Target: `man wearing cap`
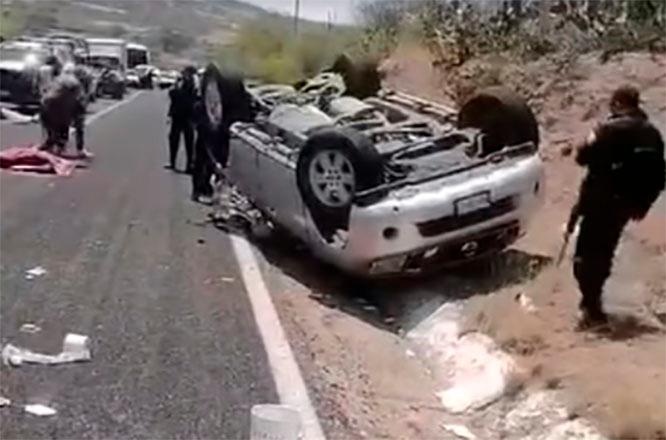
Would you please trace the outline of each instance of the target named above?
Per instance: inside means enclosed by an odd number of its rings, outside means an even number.
[[[572,232],[580,219],[580,231],[577,239],[574,262],[574,274],[582,294],[580,306],[583,315],[580,326],[586,327],[607,323],[607,317],[602,306],[603,285],[610,274],[615,251],[625,225],[630,221],[643,219],[666,184],[666,164],[664,160],[664,143],[658,130],[650,123],[646,114],[640,107],[639,91],[632,86],[624,86],[617,89],[611,97],[609,118],[594,129],[578,149],[576,159],[579,165],[587,168],[587,174],[582,183],[578,201],[572,210],[567,231]]]
[[[170,104],[168,115],[171,121],[171,126],[169,134],[169,162],[165,168],[175,169],[181,134],[184,139],[186,154],[186,172],[191,173],[193,165],[193,152],[194,136],[193,115],[195,102],[197,101],[197,93],[195,80],[196,68],[189,66],[183,70],[182,77],[169,92]]]

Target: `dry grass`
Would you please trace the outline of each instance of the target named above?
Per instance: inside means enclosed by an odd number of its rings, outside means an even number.
[[[479,296],[471,298],[464,310],[465,318],[463,332],[477,331],[489,335],[506,352],[524,356],[528,356],[546,347],[543,324],[537,315],[528,312],[520,303],[515,294],[508,290],[487,296]]]
[[[645,372],[635,371],[631,379],[623,379],[618,377],[615,383],[596,384],[592,386],[595,390],[595,401],[604,403],[590,409],[590,415],[598,419],[610,438],[628,440],[661,440],[666,439],[666,390],[654,386],[654,382],[646,378],[641,382],[640,378]]]

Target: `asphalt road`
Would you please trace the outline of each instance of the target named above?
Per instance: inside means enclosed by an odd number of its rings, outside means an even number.
[[[14,402],[10,407],[0,408],[0,439],[77,438],[211,438],[226,439],[249,438],[249,409],[255,403],[278,402],[277,393],[228,237],[213,228],[199,226],[207,211],[189,201],[189,177],[162,169],[166,156],[166,93],[146,92],[92,122],[87,129],[87,146],[97,155],[89,169],[77,170],[71,178],[0,173],[1,329],[2,342],[57,354],[67,331],[90,336],[93,356],[91,362],[56,366],[26,365],[16,368],[1,366],[0,394]],[[0,123],[0,147],[34,143],[41,137],[38,125],[22,126]],[[39,417],[25,413],[21,405],[41,402],[59,411],[54,417]],[[26,279],[25,270],[41,265],[48,273],[32,280]],[[29,335],[18,330],[24,322],[39,325],[42,331]]]

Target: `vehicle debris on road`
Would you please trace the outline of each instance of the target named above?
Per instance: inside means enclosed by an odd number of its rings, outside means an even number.
[[[49,355],[35,352],[8,344],[4,347],[1,354],[3,363],[8,366],[19,366],[24,363],[28,363],[48,365],[88,361],[91,359],[91,353],[89,347],[89,337],[82,335],[70,333],[64,337],[62,352],[57,355]]]

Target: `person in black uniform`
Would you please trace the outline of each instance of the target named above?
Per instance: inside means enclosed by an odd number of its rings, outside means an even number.
[[[169,162],[165,168],[176,170],[176,161],[180,143],[181,133],[184,139],[186,154],[186,166],[185,171],[191,174],[193,163],[193,150],[194,138],[193,115],[194,105],[197,99],[197,94],[195,80],[196,68],[189,66],[183,70],[182,77],[175,86],[169,93],[170,101],[170,105],[168,115],[171,121],[171,126],[169,134]]]
[[[196,130],[196,138],[194,156],[194,163],[192,175],[192,192],[191,199],[196,202],[206,202],[200,198],[209,198],[213,196],[213,188],[211,184],[211,178],[213,174],[215,165],[211,157],[211,153],[209,150],[209,139],[207,130],[205,110],[201,96],[194,105],[194,118]]]
[[[573,231],[580,218],[580,229],[576,245],[573,271],[582,294],[580,305],[583,314],[581,326],[586,327],[607,323],[607,317],[602,306],[603,287],[610,274],[615,251],[625,225],[630,221],[643,219],[666,184],[666,164],[664,160],[664,143],[659,131],[648,121],[648,117],[639,105],[639,90],[629,86],[622,86],[613,93],[610,104],[610,117],[593,130],[587,140],[578,148],[576,160],[579,165],[587,168],[588,172],[582,183],[578,200],[572,211],[567,227],[569,232]]]

